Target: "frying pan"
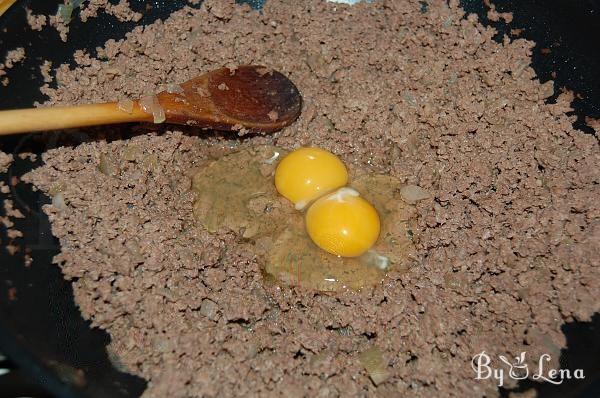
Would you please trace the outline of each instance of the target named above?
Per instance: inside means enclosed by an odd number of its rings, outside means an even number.
[[[115,368],[107,356],[105,348],[110,337],[101,330],[91,329],[88,321],[83,320],[74,302],[70,284],[62,278],[60,270],[50,262],[60,249],[57,240],[51,236],[48,218],[40,210],[49,199],[24,184],[16,184],[10,195],[27,218],[16,220],[16,228],[24,232],[24,238],[19,239],[20,252],[10,256],[3,247],[7,241],[4,231],[0,230],[0,351],[10,360],[0,358],[0,368],[9,366],[13,370],[5,376],[0,376],[0,397],[22,396],[79,398],[84,397],[139,397],[147,386],[145,381]],[[566,87],[581,95],[573,103],[577,117],[576,127],[593,135],[593,130],[584,123],[586,117],[600,118],[600,18],[600,3],[595,0],[495,0],[498,11],[514,11],[514,21],[509,25],[488,21],[485,15],[487,10],[482,1],[464,0],[460,3],[467,11],[477,13],[482,21],[497,28],[500,38],[512,28],[524,28],[521,36],[538,42],[533,57],[533,66],[542,82],[554,78],[557,87]],[[0,110],[32,106],[34,102],[45,100],[39,89],[43,82],[38,69],[41,60],[51,60],[54,66],[73,62],[72,54],[77,49],[87,49],[91,54],[108,39],[120,39],[138,24],[149,24],[159,18],[163,19],[187,4],[187,0],[131,0],[132,8],[143,13],[142,21],[121,23],[104,13],[83,24],[76,17],[71,23],[68,43],[61,42],[55,31],[45,27],[40,33],[30,30],[26,24],[24,7],[30,7],[35,14],[54,14],[59,0],[30,0],[17,2],[0,20],[0,60],[9,49],[25,47],[28,58],[9,72],[10,86],[0,88]],[[561,360],[569,359],[569,365],[586,367],[586,381],[559,390],[527,381],[518,388],[537,387],[541,397],[565,396],[600,397],[600,318],[597,314],[591,323],[574,323],[563,326],[568,340],[568,350],[564,351]],[[60,135],[4,137],[0,141],[0,149],[9,153],[29,151],[39,154],[59,144]],[[21,175],[41,163],[17,159],[8,172],[0,177],[8,184],[14,176]],[[259,9],[264,0],[244,1]],[[34,259],[29,267],[24,265],[24,253]],[[421,1],[423,13],[427,11],[427,1]],[[550,54],[543,54],[542,48],[551,49]],[[509,391],[501,390],[506,397]]]

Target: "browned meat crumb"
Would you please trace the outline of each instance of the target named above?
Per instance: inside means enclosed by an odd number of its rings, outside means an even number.
[[[25,53],[25,49],[22,47],[21,47],[11,50],[8,51],[3,64],[3,69],[8,69],[12,68],[15,64],[19,63],[25,59],[26,54]]]
[[[23,160],[27,160],[26,159],[33,162],[36,161],[37,157],[37,154],[30,152],[22,152],[18,154],[18,157]]]
[[[501,13],[500,16],[507,24],[512,22],[514,17],[513,13],[511,12],[504,12],[506,13]]]
[[[238,66],[236,65],[227,65],[229,66],[225,66],[229,69],[231,77],[232,76],[234,76],[238,68]]]
[[[0,216],[0,223],[5,226],[4,227],[8,229],[14,226],[14,222],[11,221],[10,218],[2,216]]]
[[[495,5],[493,4],[488,0],[484,0],[484,3],[489,9],[487,13],[487,18],[491,21],[497,22],[501,19],[502,19],[506,22],[504,23],[508,23],[512,22],[513,18],[513,14],[509,12],[505,13],[499,13],[496,9]]]
[[[272,75],[273,71],[273,69],[265,67],[257,69],[257,72],[262,76],[266,75],[264,74],[268,74]]]
[[[23,233],[18,230],[13,228],[14,224],[13,219],[16,218],[23,218],[25,217],[20,210],[15,208],[12,199],[4,199],[3,204],[4,211],[4,215],[0,217],[0,222],[6,229],[6,236],[11,240],[10,244],[6,245],[6,249],[11,255],[20,249],[17,246],[13,244],[13,240],[19,238],[23,237]],[[9,193],[4,189],[7,186],[0,184],[2,193]]]
[[[121,0],[116,4],[111,3],[109,0],[90,0],[83,3],[81,6],[78,14],[80,19],[86,23],[89,18],[97,17],[99,11],[103,10],[108,14],[114,16],[118,21],[123,22],[131,21],[138,22],[143,16],[141,13],[133,11],[128,0]],[[52,15],[49,19],[49,24],[57,30],[60,36],[62,41],[66,42],[68,39],[69,27],[68,25],[70,21],[63,21],[59,15]],[[33,29],[32,21],[29,22]]]
[[[586,117],[585,120],[586,124],[593,129],[594,129],[597,134],[600,134],[600,119],[590,118],[592,117]]]
[[[20,251],[20,247],[19,246],[12,243],[8,243],[5,248],[9,254],[10,255],[14,255]]]
[[[23,233],[21,231],[13,229],[8,229],[6,233],[8,238],[13,239],[23,237]]]
[[[237,132],[239,137],[246,135],[248,132],[248,131],[243,125],[239,124],[234,124],[236,125],[232,126],[232,131],[236,131]]]
[[[109,0],[90,0],[81,6],[80,13],[80,18],[83,22],[87,22],[88,18],[93,18],[97,16],[99,10],[106,7],[109,3]]]
[[[82,315],[111,334],[110,353],[123,367],[151,381],[144,397],[247,396],[499,396],[494,380],[474,380],[470,362],[475,353],[514,355],[525,350],[531,367],[542,353],[551,353],[554,365],[566,340],[559,327],[566,321],[587,320],[599,307],[600,177],[600,151],[596,137],[574,130],[569,112],[573,94],[562,93],[555,104],[544,103],[551,84],[541,85],[530,66],[533,43],[522,39],[493,42],[494,30],[480,25],[474,15],[466,18],[456,2],[432,1],[424,14],[417,1],[385,0],[348,7],[317,0],[267,2],[263,14],[222,0],[206,0],[200,9],[182,9],[166,21],[137,29],[124,41],[110,41],[100,53],[106,60],[82,57],[78,68],[58,67],[58,88],[44,87],[50,105],[115,100],[117,96],[138,97],[170,82],[183,81],[226,64],[265,64],[288,75],[299,87],[304,97],[304,112],[295,124],[272,136],[248,136],[239,141],[194,130],[142,134],[128,141],[95,142],[52,150],[44,155],[45,165],[26,177],[55,199],[46,209],[63,249],[55,260],[72,284]],[[385,282],[369,291],[328,295],[263,284],[259,263],[243,240],[226,230],[213,236],[193,222],[189,175],[206,161],[239,147],[270,144],[290,149],[302,145],[317,145],[333,151],[355,166],[389,174],[435,197],[417,204],[418,224],[413,231],[417,265],[407,270],[391,269]],[[383,358],[380,384],[374,384],[359,356],[375,345]],[[99,171],[100,157],[113,160],[110,175]],[[119,76],[107,72],[108,67],[125,71]]]
[[[510,34],[514,36],[519,36],[523,33],[524,29],[520,28],[513,28],[510,30]]]
[[[112,4],[107,0],[90,0],[82,5],[80,13],[80,17],[83,22],[85,22],[90,18],[96,17],[99,11],[103,9],[105,10],[107,14],[115,16],[120,22],[131,21],[139,21],[143,16],[140,12],[135,12],[130,8],[130,4],[128,0],[121,0],[116,4]]]
[[[14,202],[10,199],[4,199],[3,203],[5,212],[5,216],[15,218],[24,218],[24,216],[20,210],[15,208],[14,207]]]
[[[51,74],[52,68],[52,62],[48,60],[45,60],[40,67],[40,72],[42,76],[45,83],[50,83],[54,80]]]
[[[5,173],[13,162],[13,156],[12,154],[8,154],[4,152],[0,151],[0,173]]]
[[[17,299],[17,288],[13,287],[11,287],[7,290],[8,300],[13,301]]]
[[[32,30],[37,31],[41,31],[44,26],[46,25],[47,21],[47,17],[44,15],[33,15],[31,9],[27,8],[26,11],[27,21]]]
[[[6,75],[6,70],[13,68],[17,64],[23,61],[26,55],[23,46],[15,49],[8,51],[3,62],[4,63],[0,63],[0,77]],[[7,86],[10,81],[7,77],[3,77],[0,83],[4,86]]]
[[[63,21],[60,15],[49,15],[49,25],[56,29],[60,37],[63,42],[67,42],[69,30],[68,21]]]
[[[493,9],[488,10],[487,14],[487,18],[491,21],[497,22],[500,20],[500,16],[498,12],[494,9],[496,8],[491,8]]]
[[[132,21],[136,22],[140,20],[143,16],[141,13],[132,11],[130,7],[129,1],[125,0],[120,0],[118,4],[114,5],[109,3],[106,8],[106,12],[110,15],[115,16],[120,22]]]

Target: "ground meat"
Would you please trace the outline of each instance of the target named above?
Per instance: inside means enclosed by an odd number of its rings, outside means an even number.
[[[49,25],[56,29],[59,34],[60,38],[63,42],[67,42],[69,30],[68,21],[64,21],[61,16],[57,15],[49,15]]]
[[[5,173],[13,162],[13,156],[12,154],[8,154],[4,152],[0,151],[0,173]]]
[[[12,200],[6,198],[3,202],[5,214],[7,217],[16,218],[24,218],[24,216],[20,210],[15,208],[14,209],[14,204]]]
[[[5,248],[11,256],[19,250],[19,246],[14,244],[15,239],[23,237],[23,233],[17,229],[13,228],[15,224],[13,219],[21,219],[25,217],[19,209],[14,208],[13,200],[9,199],[3,199],[3,214],[0,218],[0,223],[6,230],[6,236],[9,240],[9,244],[5,245]],[[3,181],[0,181],[0,192],[4,194],[8,193],[10,191]]]
[[[598,134],[600,134],[600,119],[590,118],[591,117],[586,117],[585,119],[586,125],[587,125],[593,129]]]
[[[8,51],[3,64],[3,68],[6,69],[11,69],[15,64],[19,63],[24,60],[26,55],[25,53],[25,49],[22,47],[11,50]]]
[[[388,0],[349,6],[316,0],[268,1],[262,13],[221,0],[206,0],[199,9],[184,8],[164,22],[137,28],[124,41],[106,43],[103,60],[85,57],[74,70],[64,65],[57,69],[58,88],[43,87],[50,104],[84,103],[144,95],[223,65],[256,63],[284,72],[297,84],[304,97],[304,110],[297,123],[272,136],[246,135],[243,139],[185,128],[139,127],[135,138],[108,143],[104,140],[51,150],[43,156],[46,163],[26,178],[59,200],[45,208],[63,248],[55,260],[72,284],[82,315],[111,334],[111,358],[150,382],[144,397],[259,395],[310,396],[498,396],[494,380],[475,380],[470,361],[477,352],[513,357],[524,350],[532,367],[542,353],[551,353],[554,367],[566,339],[559,328],[566,321],[586,321],[599,308],[600,192],[600,153],[597,138],[572,129],[569,93],[562,93],[554,104],[545,102],[551,90],[539,82],[529,65],[533,43],[522,39],[494,42],[494,30],[481,25],[474,15],[465,17],[455,1],[430,1],[424,12],[418,1]],[[190,179],[194,168],[235,148],[268,144],[290,149],[302,145],[316,145],[331,150],[355,167],[388,174],[433,196],[417,203],[418,222],[413,231],[417,264],[407,270],[390,269],[386,282],[365,291],[328,295],[263,283],[259,264],[243,239],[230,232],[211,234],[193,221]],[[366,371],[360,359],[377,351],[377,379]],[[99,170],[101,157],[112,161],[108,175]],[[102,128],[87,131],[103,138]]]
[[[496,10],[496,6],[493,4],[488,0],[484,0],[484,3],[489,9],[487,13],[487,17],[490,21],[497,22],[503,19],[505,23],[509,23],[512,22],[513,18],[513,14],[509,12],[505,13],[501,13]]]
[[[51,74],[52,68],[52,62],[47,60],[46,59],[40,67],[40,72],[42,76],[44,83],[49,83],[53,81],[53,78]]]
[[[22,152],[18,154],[19,159],[25,160],[27,159],[31,161],[31,162],[35,162],[37,158],[37,154],[30,152]]]
[[[6,70],[13,68],[17,64],[21,62],[25,59],[25,52],[24,48],[20,47],[12,50],[9,50],[6,55],[3,63],[0,63],[0,77],[6,75]],[[6,87],[9,83],[9,78],[5,77],[1,79],[1,84]]]
[[[138,22],[143,16],[141,13],[133,11],[128,0],[121,0],[115,5],[108,0],[89,0],[82,4],[79,11],[73,11],[73,17],[78,16],[83,22],[87,22],[89,18],[95,18],[102,9],[108,14],[114,16],[118,21],[123,22],[131,21]],[[68,40],[69,27],[68,25],[70,21],[63,21],[59,15],[51,15],[49,18],[49,24],[57,30],[62,41],[65,42]],[[41,30],[41,27],[45,25],[46,21],[45,16],[33,16],[28,9],[27,19],[30,25],[33,30]]]
[[[114,5],[109,3],[106,8],[106,12],[110,15],[115,16],[118,20],[123,22],[128,21],[132,21],[136,22],[140,20],[143,15],[138,12],[134,12],[130,7],[129,1],[125,0],[120,0],[118,4]]]
[[[37,31],[41,31],[44,26],[46,25],[47,21],[47,17],[44,15],[33,15],[31,9],[27,8],[26,11],[27,21],[32,30]]]
[[[142,14],[134,11],[130,8],[130,4],[128,0],[121,0],[116,4],[112,4],[107,0],[91,0],[83,4],[79,15],[81,20],[85,22],[90,18],[96,17],[100,9],[104,9],[107,14],[115,16],[118,20],[123,22],[128,21],[138,21],[142,18]]]

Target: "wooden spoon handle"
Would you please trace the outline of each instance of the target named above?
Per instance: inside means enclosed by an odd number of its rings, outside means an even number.
[[[14,4],[16,0],[0,0],[0,16],[6,11]]]
[[[116,103],[109,103],[82,105],[77,106],[36,108],[0,111],[0,135],[71,128],[77,127],[145,121],[152,122],[153,116],[141,110],[138,102],[134,101],[131,113],[121,110]]]

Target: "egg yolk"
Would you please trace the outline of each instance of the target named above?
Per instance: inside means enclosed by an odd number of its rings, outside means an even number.
[[[298,210],[303,209],[307,204],[321,196],[345,185],[348,180],[348,173],[344,164],[337,156],[323,149],[311,147],[304,147],[291,152],[280,161],[275,172],[275,184],[279,193],[292,202]]]
[[[306,227],[308,234],[315,244],[325,251],[341,257],[357,257],[369,250],[379,237],[381,226],[379,216],[375,208],[367,201],[359,196],[358,192],[350,188],[342,188],[337,191],[321,198],[311,205],[306,214]]]

